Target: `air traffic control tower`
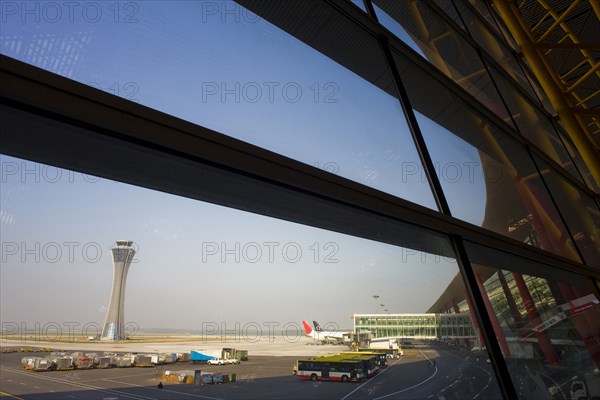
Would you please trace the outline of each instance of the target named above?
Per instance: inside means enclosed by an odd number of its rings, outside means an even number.
[[[116,240],[116,246],[111,248],[113,261],[113,281],[110,300],[105,323],[101,337],[102,340],[125,340],[124,311],[126,281],[129,268],[135,252],[132,246],[133,242],[128,240]]]

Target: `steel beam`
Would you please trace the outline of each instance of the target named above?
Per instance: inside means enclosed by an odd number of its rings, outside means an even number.
[[[563,92],[552,72],[547,67],[542,55],[540,55],[530,35],[524,26],[518,11],[513,3],[500,0],[494,0],[495,6],[513,35],[547,95],[557,112],[559,117],[563,122],[567,132],[580,152],[582,158],[587,165],[594,179],[600,185],[600,157],[598,153],[600,147],[582,125],[572,111],[573,107]]]

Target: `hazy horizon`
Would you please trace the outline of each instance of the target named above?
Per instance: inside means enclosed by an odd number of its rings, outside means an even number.
[[[138,249],[128,275],[126,294],[125,320],[141,327],[197,329],[204,323],[248,323],[299,323],[303,320],[335,323],[340,327],[352,327],[351,316],[357,313],[424,313],[441,294],[458,270],[453,260],[411,250],[288,222],[75,173],[72,182],[67,172],[61,171],[62,180],[50,180],[30,174],[22,181],[20,174],[6,175],[0,192],[2,203],[2,256],[0,304],[2,323],[33,324],[78,322],[103,324],[112,281],[112,261],[109,249],[117,239],[133,240]],[[9,166],[31,171],[53,168],[5,156],[0,159],[5,170]]]
[[[109,250],[117,239],[133,240],[139,248],[127,279],[125,321],[152,327],[198,327],[204,322],[272,322],[329,321],[346,328],[353,313],[419,313],[427,311],[459,271],[452,259],[279,220],[55,168],[3,155],[0,218],[2,231],[1,322],[74,322],[103,324],[112,282],[112,262]],[[108,7],[94,20],[78,11],[57,20],[7,15],[0,37],[1,53],[73,80],[169,114],[436,211],[436,204],[398,99],[234,2],[156,2],[135,3],[135,9],[117,10]],[[421,115],[416,114],[454,216],[480,226],[485,210],[485,176],[477,149]],[[414,45],[398,25],[397,34]],[[220,14],[214,4],[224,5]]]

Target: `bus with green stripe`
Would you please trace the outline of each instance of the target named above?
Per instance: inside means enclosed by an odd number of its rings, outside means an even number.
[[[380,358],[380,354],[367,354],[355,352],[348,352],[344,353],[340,353],[338,356],[350,360],[360,360],[363,364],[363,368],[367,377],[371,377],[375,375],[379,370]]]
[[[297,360],[297,370],[296,374],[299,378],[314,381],[326,381],[324,380],[347,382],[358,382],[365,378],[364,365],[363,360],[357,359],[348,359],[341,356],[324,356],[305,359]]]

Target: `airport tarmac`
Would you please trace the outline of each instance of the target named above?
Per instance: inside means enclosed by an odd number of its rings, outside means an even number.
[[[201,337],[196,341],[165,342],[135,343],[101,341],[68,343],[64,342],[54,342],[5,340],[0,343],[0,347],[30,347],[37,348],[41,347],[61,350],[94,352],[95,351],[167,353],[182,353],[200,349],[217,349],[225,347],[248,350],[250,355],[267,356],[310,356],[347,351],[349,347],[342,345],[321,345],[313,339],[305,337],[293,337],[275,336],[271,337],[263,336],[259,338],[232,338],[225,341],[220,341],[215,338],[203,341]]]
[[[103,400],[142,399],[146,400],[179,399],[247,400],[256,399],[335,399],[339,400],[426,399],[470,399],[474,398],[495,399],[501,398],[490,366],[482,360],[477,361],[473,354],[446,345],[433,343],[429,345],[409,350],[399,359],[392,360],[389,367],[381,370],[377,375],[360,383],[314,382],[299,379],[292,374],[292,367],[298,356],[250,355],[250,359],[238,365],[212,366],[183,363],[157,367],[35,372],[24,371],[19,367],[23,353],[0,354],[0,399],[48,400],[57,399]],[[196,386],[165,382],[162,390],[157,387],[159,374],[168,369],[174,372],[200,370],[204,373],[236,373],[238,381],[220,385]],[[305,350],[314,351],[313,347],[327,347],[296,344]],[[338,352],[344,350],[341,346],[326,346],[333,348]],[[436,364],[429,363],[429,359],[436,360]]]

